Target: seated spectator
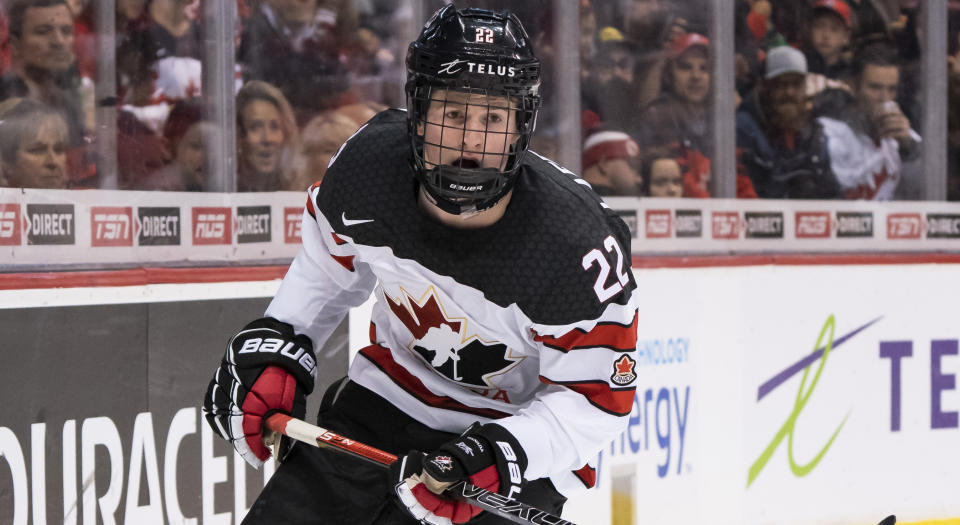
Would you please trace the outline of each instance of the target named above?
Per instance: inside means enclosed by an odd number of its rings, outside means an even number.
[[[236,99],[238,162],[237,191],[269,191],[288,190],[303,191],[303,187],[292,187],[291,163],[300,143],[298,133],[290,104],[276,87],[261,81],[249,81],[238,93]]]
[[[117,94],[120,110],[131,114],[154,133],[159,134],[167,118],[172,104],[157,86],[158,74],[156,69],[158,51],[157,44],[146,32],[141,31],[130,34],[117,44],[115,66],[119,86]]]
[[[644,158],[642,172],[644,183],[644,195],[652,197],[661,197],[676,198],[684,196],[684,178],[681,172],[681,167],[674,153],[658,148],[650,148]]]
[[[30,99],[12,98],[0,104],[0,171],[4,187],[60,189],[65,188],[67,183],[67,145],[68,133],[67,124],[59,112],[42,103]]]
[[[686,33],[673,42],[668,51],[668,59],[664,73],[662,94],[646,108],[640,118],[640,142],[647,146],[657,144],[681,144],[707,155],[711,155],[712,143],[709,122],[709,95],[711,84],[709,61],[709,40],[704,36],[694,33]]]
[[[618,131],[598,129],[586,138],[582,155],[583,179],[590,183],[596,193],[605,196],[638,196],[642,194],[642,181],[639,171],[640,149],[636,142],[625,133]]]
[[[146,27],[150,24],[150,18],[146,11],[147,0],[115,0],[116,15],[115,20],[115,31],[116,39],[119,43],[131,33],[138,31]]]
[[[304,122],[317,113],[354,101],[349,93],[345,67],[340,63],[339,50],[342,42],[338,41],[337,24],[340,20],[332,19],[329,11],[317,12],[317,2],[296,2],[273,0],[263,0],[255,10],[244,30],[238,50],[238,62],[242,65],[244,80],[261,80],[277,86],[297,111],[298,122]]]
[[[736,114],[737,143],[741,168],[750,179],[759,198],[808,198],[827,199],[840,197],[840,188],[831,170],[827,142],[820,124],[811,117],[805,92],[807,70],[806,59],[801,52],[788,46],[781,46],[770,50],[766,57],[764,78],[759,81],[754,91],[742,103]]]
[[[217,130],[213,124],[203,121],[203,109],[199,101],[182,101],[173,106],[163,130],[163,138],[166,154],[173,161],[151,175],[140,180],[137,186],[132,189],[145,190],[178,191],[202,191],[205,184],[207,161],[207,146],[211,137]]]
[[[10,40],[12,55],[12,69],[0,79],[0,101],[13,97],[26,97],[40,101],[62,112],[70,131],[70,146],[80,146],[85,131],[73,50],[74,32],[73,17],[66,0],[15,0],[8,10]]]
[[[843,0],[819,0],[813,5],[812,18],[808,37],[809,43],[805,52],[810,73],[822,74],[831,79],[848,80],[850,65],[847,54],[851,42],[853,30],[851,10],[848,4]]]
[[[193,0],[151,0],[148,5],[146,17],[139,21],[132,21],[129,33],[117,35],[124,38],[118,42],[132,41],[150,65],[155,76],[155,99],[172,103],[200,96],[202,88],[202,59],[204,55],[204,42],[200,25],[188,15],[188,8],[193,4]],[[154,129],[158,132],[164,120],[160,120]],[[129,6],[131,12],[137,7]]]
[[[636,121],[638,114],[635,94],[636,88],[634,72],[635,66],[635,50],[632,44],[621,37],[600,42],[588,74],[582,79],[581,92],[583,109],[593,111],[609,126],[630,132]]]
[[[146,30],[156,44],[157,48],[157,58],[162,59],[166,57],[189,57],[199,60],[203,57],[204,49],[204,43],[199,24],[188,16],[187,10],[194,0],[151,0],[148,5],[149,20]]]
[[[310,120],[301,133],[302,147],[297,159],[296,177],[290,185],[295,189],[300,186],[304,190],[316,182],[322,181],[331,158],[336,154],[342,144],[355,133],[360,126],[375,115],[372,109],[359,103],[339,109],[324,112]],[[366,113],[362,108],[368,108]],[[355,113],[359,118],[353,118]]]
[[[921,137],[912,127],[896,101],[900,80],[900,69],[895,50],[885,43],[873,43],[859,51],[853,60],[853,94],[838,90],[826,90],[817,105],[823,115],[819,119],[828,140],[831,165],[848,199],[889,200],[898,197],[898,192],[911,191],[917,194],[910,197],[918,198],[919,173],[905,167],[904,161],[917,159],[921,152]],[[910,180],[906,189],[899,187],[906,175]]]

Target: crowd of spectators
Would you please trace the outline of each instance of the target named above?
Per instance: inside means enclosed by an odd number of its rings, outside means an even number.
[[[0,0],[0,132],[3,141],[0,169],[0,186],[36,188],[104,188],[105,154],[98,146],[104,127],[95,116],[115,113],[116,186],[121,190],[208,191],[209,143],[223,135],[210,118],[209,97],[220,96],[203,90],[204,69],[208,54],[203,0],[116,0],[114,56],[98,57],[98,4],[89,0]],[[399,105],[395,95],[400,89],[403,52],[395,29],[404,25],[393,3],[375,0],[236,0],[239,15],[235,30],[236,159],[238,191],[303,190],[323,176],[327,163],[340,144],[386,104]],[[112,89],[97,89],[99,60],[112,60],[116,75]],[[116,93],[115,97],[96,98],[95,93]],[[97,108],[114,108],[113,113],[98,113]]]
[[[739,198],[844,199],[920,199],[922,194],[920,119],[919,42],[917,32],[920,3],[908,0],[736,0],[735,7],[734,71],[736,110],[736,193]],[[710,12],[695,0],[581,0],[581,18],[592,31],[592,38],[581,38],[582,79],[585,177],[599,181],[603,192],[621,195],[710,197],[710,158],[714,154],[711,61],[714,43],[708,38]],[[611,132],[624,132],[640,149],[632,160],[640,183],[614,190],[596,171],[604,162],[588,152],[595,147],[594,132],[609,137]],[[960,41],[953,32],[953,56],[960,56]],[[951,178],[951,198],[957,198],[960,183]],[[960,167],[960,154],[953,153],[951,173]]]
[[[918,199],[922,194],[919,92],[918,2],[911,0],[735,0],[736,194],[740,198]],[[203,85],[206,50],[204,0],[116,0],[115,5],[115,90],[95,90],[98,71],[97,3],[89,0],[0,0],[0,103],[4,140],[0,186],[102,188],[103,149],[96,146],[103,127],[95,116],[116,114],[116,185],[119,189],[208,191],[208,144],[223,135],[211,119]],[[384,106],[402,106],[404,28],[413,14],[386,0],[236,0],[238,16],[235,29],[236,161],[238,191],[301,190],[320,178],[339,144]],[[710,197],[714,149],[712,56],[717,43],[710,40],[710,12],[698,0],[579,0],[583,155],[582,174],[604,195]],[[960,16],[952,12],[949,49],[948,198],[960,200]],[[524,21],[547,72],[556,68],[553,1],[474,0],[471,6],[514,10]],[[16,151],[39,150],[42,142],[49,158],[34,178],[17,169]],[[539,122],[541,143],[533,145],[548,154],[558,108],[548,107]],[[33,126],[16,123],[27,110],[38,112]],[[542,94],[548,105],[557,87],[546,82]],[[422,0],[425,12],[438,7],[444,0]],[[104,91],[117,96],[95,100]]]

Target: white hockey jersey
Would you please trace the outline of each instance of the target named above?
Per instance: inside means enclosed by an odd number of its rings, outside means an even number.
[[[342,147],[321,184],[310,189],[302,230],[303,245],[266,313],[309,335],[319,349],[349,310],[376,293],[370,333],[371,345],[363,349],[349,368],[349,378],[393,403],[413,418],[439,431],[461,432],[474,422],[496,421],[516,437],[528,455],[527,479],[549,477],[560,492],[595,484],[595,473],[586,463],[625,428],[636,390],[637,290],[631,270],[630,235],[625,225],[581,180],[536,154],[527,154],[506,215],[491,227],[473,230],[450,229],[431,220],[416,205],[417,184],[411,173],[405,112],[390,109],[374,118]]]
[[[876,142],[868,135],[857,132],[846,122],[827,117],[821,117],[817,119],[822,125],[827,140],[831,168],[840,184],[847,199],[856,199],[884,201],[893,199],[898,185],[904,176],[919,175],[906,173],[900,154],[898,141],[888,137]],[[910,135],[918,144],[922,138],[911,128]]]

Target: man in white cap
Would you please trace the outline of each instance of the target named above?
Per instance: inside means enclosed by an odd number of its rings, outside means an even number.
[[[737,113],[737,147],[740,154],[740,164],[761,198],[797,198],[830,199],[840,197],[840,190],[830,166],[826,140],[819,124],[810,118],[808,99],[805,90],[807,71],[806,59],[800,51],[788,46],[780,46],[772,49],[767,53],[764,78],[759,82],[754,92],[747,96]]]

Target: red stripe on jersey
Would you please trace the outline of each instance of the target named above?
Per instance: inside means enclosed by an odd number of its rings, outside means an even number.
[[[335,233],[331,232],[331,235],[334,241],[337,245],[342,245],[347,243],[347,241],[340,237]]]
[[[597,476],[596,469],[587,464],[581,468],[573,472],[587,488],[593,488],[596,484]]]
[[[605,381],[592,381],[574,382],[554,381],[540,375],[540,381],[547,384],[554,384],[564,386],[584,396],[591,404],[607,413],[618,416],[627,416],[631,411],[636,388],[632,387],[620,389],[612,389]]]
[[[376,327],[375,323],[371,322],[370,325],[369,331],[369,335],[370,343],[372,344],[376,344],[377,342],[376,331]]]
[[[638,314],[635,314],[632,322],[629,326],[616,323],[598,323],[593,329],[588,332],[581,329],[575,329],[557,338],[551,336],[539,335],[534,331],[534,340],[542,343],[546,346],[565,352],[578,349],[599,347],[624,352],[636,350]]]
[[[353,262],[354,260],[354,256],[338,256],[331,253],[331,257],[345,268],[351,272],[355,271]]]
[[[316,213],[312,198],[313,197],[308,195],[308,196],[306,204],[306,210],[313,219],[316,220]]]
[[[510,414],[495,410],[467,406],[447,396],[438,396],[425,387],[419,379],[394,360],[389,349],[379,345],[374,344],[361,349],[360,353],[389,376],[394,383],[425,404],[437,408],[473,414],[493,419],[507,418]]]

